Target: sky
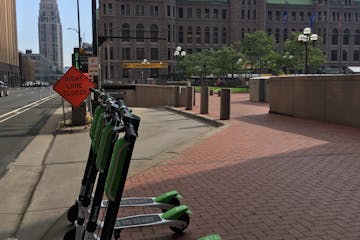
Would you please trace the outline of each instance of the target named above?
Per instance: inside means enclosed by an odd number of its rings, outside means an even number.
[[[38,28],[38,20],[40,0],[16,0],[17,16],[18,46],[19,51],[24,52],[29,49],[34,53],[39,53]],[[64,67],[71,66],[71,55],[73,48],[78,46],[78,34],[76,31],[67,29],[68,28],[73,28],[77,29],[77,0],[57,0],[63,32],[63,52]],[[92,27],[91,4],[91,0],[79,0],[80,12],[80,30],[83,42],[92,43]]]

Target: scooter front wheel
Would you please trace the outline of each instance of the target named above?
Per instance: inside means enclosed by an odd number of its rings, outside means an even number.
[[[184,223],[180,228],[178,227],[172,226],[168,227],[174,232],[179,234],[183,232],[189,225],[190,221],[190,217],[189,214],[185,213],[185,214],[181,216],[178,220],[181,221],[185,222]]]
[[[74,223],[76,220],[78,216],[78,202],[76,201],[68,210],[67,214],[67,218],[69,222]]]

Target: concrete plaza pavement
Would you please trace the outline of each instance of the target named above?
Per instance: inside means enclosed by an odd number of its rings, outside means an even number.
[[[142,165],[147,162],[146,155],[136,155],[136,151],[148,147],[150,158],[162,159],[129,176],[126,186],[125,196],[152,196],[171,189],[176,189],[184,196],[183,203],[189,206],[192,212],[189,228],[181,235],[174,235],[167,227],[158,226],[136,229],[127,229],[122,232],[122,238],[134,240],[147,239],[155,240],[176,239],[192,240],[211,233],[218,233],[225,239],[233,240],[244,239],[304,239],[320,239],[324,240],[339,239],[360,239],[360,129],[322,122],[301,119],[268,113],[269,107],[267,103],[250,103],[248,94],[231,94],[231,120],[226,121],[226,126],[214,130],[196,121],[192,127],[183,127],[184,123],[191,120],[169,120],[166,125],[175,121],[177,128],[190,130],[183,136],[190,135],[177,150],[170,150],[168,145],[159,158],[153,156],[152,147],[158,147],[155,140],[149,145],[141,145],[141,129],[132,164]],[[70,133],[56,134],[52,138],[35,140],[50,145],[41,166],[16,165],[17,160],[12,167],[24,167],[20,183],[16,186],[20,192],[32,174],[40,173],[40,180],[34,183],[35,188],[15,233],[18,239],[60,239],[69,226],[64,220],[63,214],[72,203],[79,189],[79,184],[89,145],[88,129],[80,129]],[[3,217],[15,215],[21,210],[9,208],[16,197],[7,200],[8,206],[0,198],[0,231],[7,223]],[[209,113],[202,116],[219,120],[220,98],[214,95],[209,98]],[[120,209],[119,216],[150,211],[149,209]],[[174,110],[199,116],[199,100],[196,105],[190,112],[180,108]],[[60,163],[60,155],[83,156],[84,159],[66,158],[67,164]],[[16,191],[9,186],[4,190],[0,189],[1,195],[6,196],[3,191]],[[1,187],[12,182],[4,182],[8,174],[0,180]],[[153,118],[143,117],[143,125],[147,118],[155,121],[159,114],[154,114]],[[170,129],[169,127],[158,136],[160,140]],[[203,133],[189,135],[199,129],[204,129]],[[49,192],[45,191],[48,186],[57,186]],[[33,230],[37,232],[37,236],[32,235]],[[168,111],[161,110],[167,116]]]
[[[183,203],[188,205],[193,212],[189,227],[183,235],[172,235],[168,228],[160,226],[140,229],[128,229],[122,232],[123,239],[194,239],[210,233],[218,233],[226,240],[258,239],[265,240],[282,239],[286,240],[301,239],[320,239],[324,240],[341,239],[360,239],[360,129],[328,123],[295,118],[281,115],[269,114],[269,104],[249,102],[249,94],[231,94],[231,118],[227,127],[199,143],[188,148],[174,158],[129,179],[126,188],[126,195],[153,194],[166,190],[171,185],[184,195]],[[219,120],[219,109],[220,97],[211,96],[208,116]],[[198,104],[191,112],[196,114],[200,113]],[[119,216],[130,213],[123,209]],[[146,211],[142,209],[137,212]]]
[[[32,142],[24,149],[15,162],[11,163],[7,172],[0,180],[0,239],[38,240],[43,239],[63,239],[63,236],[71,226],[66,220],[66,210],[74,203],[80,188],[80,184],[90,146],[89,126],[59,128],[58,124],[63,118],[61,107],[55,112]],[[140,173],[146,169],[160,164],[164,159],[172,158],[189,146],[202,140],[217,131],[215,128],[205,123],[189,119],[173,112],[161,108],[143,109],[134,107],[133,112],[141,117],[141,121],[137,143],[135,147],[129,175],[132,176]],[[66,108],[67,118],[70,119],[70,108]]]

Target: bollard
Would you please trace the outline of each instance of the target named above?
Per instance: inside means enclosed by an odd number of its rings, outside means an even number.
[[[195,95],[196,92],[194,87],[193,89],[193,106],[197,105],[196,104],[196,102],[195,98],[196,94]]]
[[[186,86],[185,93],[185,110],[192,110],[193,102],[194,91],[194,87],[188,86],[187,88]]]
[[[71,118],[72,126],[82,126],[86,125],[86,102],[84,101],[78,108],[72,107],[72,113]]]
[[[202,86],[201,89],[201,95],[200,110],[200,114],[208,114],[209,104],[209,87],[207,86]]]
[[[222,89],[221,92],[221,96],[220,113],[220,120],[229,120],[230,118],[230,96],[231,90],[229,89]]]
[[[212,96],[214,92],[213,89],[210,89],[210,96]]]
[[[181,105],[180,102],[181,102],[180,99],[181,92],[181,88],[180,86],[176,86],[174,90],[174,94],[175,100],[174,98],[175,104],[174,103],[175,107],[179,107]]]

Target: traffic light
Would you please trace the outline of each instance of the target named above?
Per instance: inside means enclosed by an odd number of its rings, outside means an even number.
[[[74,48],[74,53],[72,55],[72,65],[76,67],[77,69],[81,70],[80,56],[79,49],[80,48]]]

